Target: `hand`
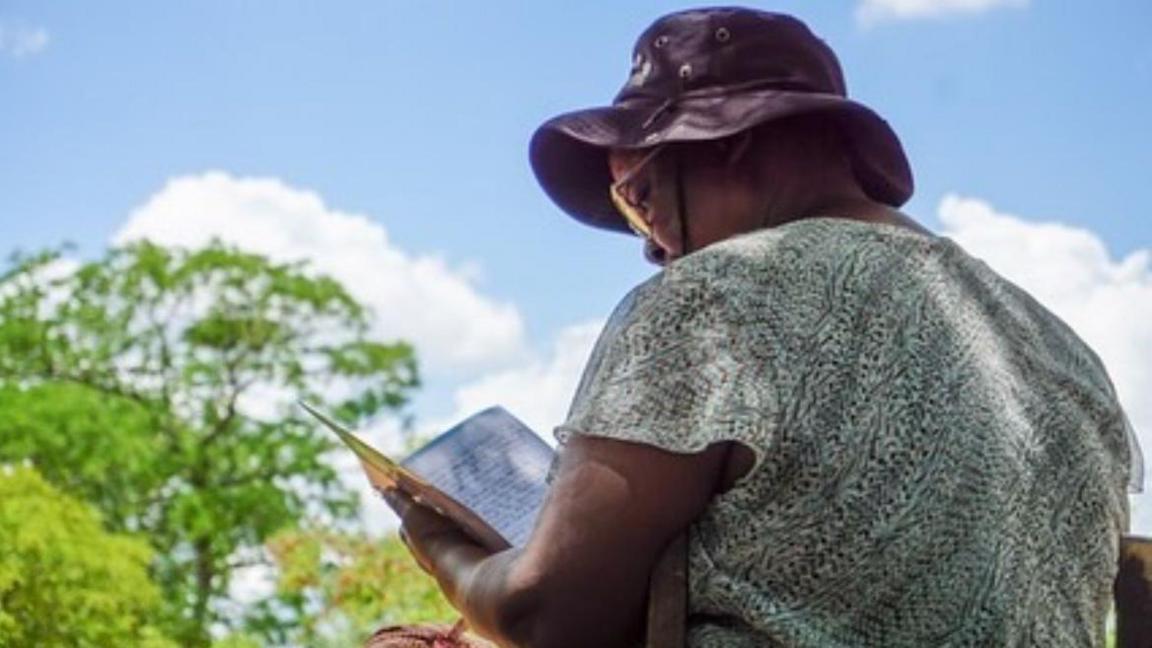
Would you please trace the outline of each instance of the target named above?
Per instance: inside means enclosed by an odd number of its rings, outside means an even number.
[[[400,489],[394,488],[382,492],[384,499],[400,518],[401,522],[399,536],[423,570],[440,580],[451,575],[442,573],[445,563],[444,557],[449,552],[463,545],[476,545],[472,538],[452,520],[429,507],[419,503],[408,493]]]
[[[473,608],[464,606],[463,602],[469,598],[468,592],[469,584],[474,584],[478,580],[474,576],[480,565],[492,556],[493,552],[483,547],[451,519],[418,502],[408,493],[398,488],[380,491],[385,500],[401,519],[399,536],[421,568],[435,579],[448,601],[464,615],[464,619],[458,622],[455,631],[473,623],[468,614]]]

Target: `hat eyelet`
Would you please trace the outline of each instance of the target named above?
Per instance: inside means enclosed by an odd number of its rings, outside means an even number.
[[[692,73],[692,67],[690,63],[685,63],[679,67],[678,73],[679,77],[683,80],[691,79]]]
[[[669,43],[669,37],[666,35],[661,35],[656,38],[653,43],[653,46],[658,49],[662,48]]]
[[[720,27],[716,29],[714,36],[717,41],[722,43],[730,40],[731,36],[730,31],[724,27]]]

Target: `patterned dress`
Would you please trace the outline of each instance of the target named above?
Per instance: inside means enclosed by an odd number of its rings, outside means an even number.
[[[575,434],[611,437],[687,454],[724,440],[741,443],[755,454],[754,468],[731,489],[713,500],[690,533],[690,645],[694,647],[795,646],[1102,646],[1120,535],[1128,526],[1126,490],[1131,456],[1128,425],[1099,359],[1057,317],[952,242],[892,226],[821,217],[728,239],[677,261],[631,292],[616,309],[593,352],[566,422],[555,431],[561,443]]]

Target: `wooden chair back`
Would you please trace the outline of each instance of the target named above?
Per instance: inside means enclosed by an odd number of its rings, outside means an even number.
[[[688,546],[687,531],[675,538],[666,548],[653,571],[649,588],[645,644],[645,648],[683,648],[686,644],[688,592],[687,574],[688,564]]]
[[[1152,537],[1126,536],[1121,539],[1118,574],[1114,586],[1116,626],[1116,648],[1152,648]]]

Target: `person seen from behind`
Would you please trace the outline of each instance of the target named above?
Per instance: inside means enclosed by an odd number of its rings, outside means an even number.
[[[707,8],[662,16],[638,38],[627,83],[610,106],[568,113],[545,122],[531,139],[530,158],[537,178],[553,202],[584,225],[637,236],[660,272],[628,293],[612,314],[586,367],[566,421],[555,430],[561,445],[547,501],[526,547],[493,553],[482,548],[448,520],[394,492],[407,546],[477,633],[505,646],[633,646],[642,640],[649,579],[663,549],[682,533],[688,533],[688,644],[694,648],[874,646],[1103,646],[1120,535],[1128,529],[1127,489],[1140,481],[1139,450],[1100,359],[1061,321],[1022,290],[946,238],[934,235],[898,209],[913,191],[912,173],[896,134],[874,111],[850,99],[834,52],[795,17],[742,8]]]

